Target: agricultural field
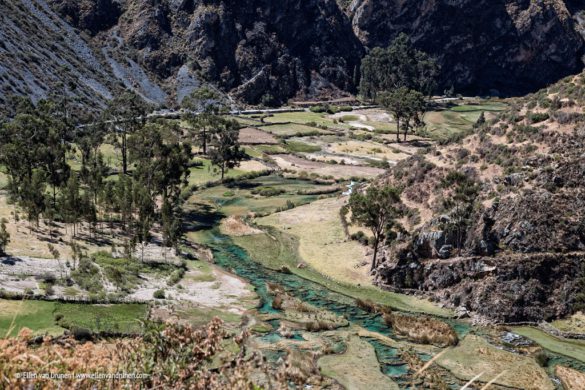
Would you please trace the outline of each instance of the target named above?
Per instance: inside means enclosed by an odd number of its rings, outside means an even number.
[[[200,185],[221,180],[221,174],[218,168],[211,164],[210,160],[202,158],[197,158],[196,161],[197,165],[191,168],[189,178],[188,176],[189,185]],[[271,170],[271,168],[261,161],[255,160],[247,160],[240,163],[238,167],[231,169],[226,172],[226,178],[236,178],[251,173],[261,172]]]
[[[0,335],[5,336],[11,328],[10,335],[17,335],[23,327],[31,329],[34,334],[45,334],[58,335],[63,333],[64,329],[72,329],[81,328],[96,332],[125,333],[138,333],[141,328],[141,321],[146,320],[148,310],[147,305],[139,304],[122,304],[96,305],[42,301],[16,300],[0,300]]]
[[[444,141],[472,131],[474,125],[483,112],[486,120],[492,119],[500,112],[504,111],[508,107],[505,103],[493,102],[494,103],[476,104],[463,104],[437,111],[432,111],[427,113],[424,118],[427,125],[422,134],[438,141]]]

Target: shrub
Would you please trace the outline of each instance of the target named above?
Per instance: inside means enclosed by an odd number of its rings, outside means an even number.
[[[323,113],[327,111],[327,109],[325,106],[321,105],[318,105],[310,107],[310,111],[314,113]]]
[[[283,300],[282,295],[279,294],[275,296],[272,302],[272,308],[276,310],[281,310],[283,305]]]
[[[165,291],[161,289],[158,290],[157,290],[153,293],[153,297],[156,299],[165,299]]]
[[[549,114],[547,113],[532,113],[528,115],[529,122],[533,124],[545,121],[549,119]]]
[[[170,286],[172,286],[178,283],[183,277],[185,273],[185,269],[184,271],[183,267],[172,272],[167,283]]]

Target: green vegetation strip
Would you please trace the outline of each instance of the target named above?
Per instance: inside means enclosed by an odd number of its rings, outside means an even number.
[[[585,363],[585,341],[575,340],[561,339],[548,334],[545,332],[532,327],[512,327],[511,331],[528,338],[532,340],[546,349],[552,352],[578,360]]]
[[[82,328],[97,332],[132,333],[140,332],[141,326],[140,321],[146,319],[148,306],[144,304],[128,304],[94,305],[40,301],[22,301],[0,300],[0,337],[5,337],[14,320],[14,326],[9,335],[16,336],[22,328],[28,328],[35,334],[43,334],[58,335],[63,333],[64,329]]]
[[[232,237],[233,242],[247,251],[251,258],[270,269],[279,270],[285,267],[295,274],[306,279],[322,285],[333,291],[356,299],[371,300],[378,304],[385,305],[401,311],[431,314],[440,317],[452,317],[453,313],[449,310],[441,308],[428,301],[409,296],[381,290],[377,287],[352,285],[333,281],[309,267],[303,268],[296,267],[301,261],[298,252],[298,240],[292,236],[272,228],[263,227],[270,234],[261,234],[238,237]]]

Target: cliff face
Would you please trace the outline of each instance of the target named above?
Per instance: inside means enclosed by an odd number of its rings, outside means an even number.
[[[405,32],[412,37],[418,47],[437,57],[442,66],[441,83],[446,89],[454,84],[456,91],[485,94],[494,91],[505,94],[519,95],[542,88],[564,76],[579,72],[582,68],[583,39],[578,31],[578,24],[573,18],[563,1],[553,0],[534,1],[528,0],[492,0],[488,1],[466,0],[447,1],[443,0],[415,1],[391,0],[354,0],[347,10],[352,19],[353,28],[356,34],[367,47],[384,46],[401,32]],[[570,11],[577,13],[579,8],[573,7]]]
[[[127,87],[137,89],[145,95],[150,84],[155,84],[165,92],[148,93],[147,99],[153,101],[181,99],[202,82],[211,82],[238,99],[251,104],[265,103],[275,105],[282,104],[294,96],[343,95],[354,91],[354,78],[364,52],[362,45],[353,34],[350,22],[333,0],[282,0],[278,1],[258,0],[231,1],[213,0],[200,1],[76,0],[47,0],[53,10],[61,15],[65,22],[86,33],[83,37],[118,80]],[[44,0],[18,0],[40,5]]]
[[[488,93],[491,89],[512,95],[530,91],[581,69],[583,5],[576,1],[544,0],[538,2],[527,0],[432,0],[418,1],[388,0],[240,0],[0,0],[2,7],[0,33],[0,87],[2,98],[13,93],[42,97],[57,87],[83,99],[86,104],[101,104],[121,88],[132,88],[152,102],[174,104],[204,81],[214,83],[234,97],[248,103],[280,104],[293,97],[335,96],[354,92],[360,60],[369,48],[388,45],[400,32],[407,32],[419,47],[435,55],[442,65],[441,88],[455,85],[457,92]]]

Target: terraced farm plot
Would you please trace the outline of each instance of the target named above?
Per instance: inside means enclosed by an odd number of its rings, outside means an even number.
[[[254,149],[257,153],[264,154],[273,154],[286,153],[286,150],[282,145],[279,144],[275,145],[255,145],[251,148]]]
[[[266,126],[261,127],[262,130],[270,133],[276,136],[282,137],[295,136],[302,136],[322,134],[331,134],[331,131],[320,129],[318,128],[296,123],[292,123],[288,124],[278,124]]]
[[[277,144],[278,140],[271,134],[265,131],[260,130],[257,128],[247,127],[240,130],[239,137],[239,142],[244,145],[267,144]]]
[[[0,338],[4,338],[8,335],[16,337],[22,328],[27,328],[33,331],[34,334],[42,334],[47,333],[51,335],[59,335],[65,330],[54,322],[54,312],[55,302],[33,301],[22,301],[4,300],[0,299]],[[11,330],[10,334],[7,333]]]
[[[456,106],[450,109],[453,111],[458,112],[498,112],[503,111],[508,108],[508,105],[498,102],[486,102],[479,104],[465,104]]]
[[[438,140],[443,140],[472,130],[473,126],[477,121],[482,112],[487,120],[493,118],[500,111],[506,110],[507,105],[500,103],[492,103],[494,104],[471,105],[462,105],[453,107],[449,109],[438,111],[427,112],[424,118],[427,125],[425,132],[433,139]]]
[[[265,122],[272,123],[276,123],[289,122],[301,124],[311,123],[315,123],[317,125],[322,125],[333,126],[334,122],[332,118],[330,118],[328,114],[320,113],[315,113],[308,111],[303,112],[277,113],[265,118]]]
[[[191,168],[189,178],[189,185],[199,185],[220,180],[221,178],[221,174],[218,168],[213,166],[209,160],[200,158],[196,160],[201,161],[202,165]],[[231,169],[226,172],[226,178],[235,178],[251,172],[258,172],[270,170],[272,169],[264,163],[256,160],[248,160],[246,161],[242,161],[238,167]]]
[[[390,161],[399,161],[409,157],[409,155],[397,149],[369,141],[347,140],[349,141],[339,142],[329,144],[326,150],[332,154],[344,155],[352,157],[380,159],[378,160],[386,159]]]
[[[148,310],[148,306],[143,304],[128,304],[94,305],[40,301],[13,301],[0,299],[0,337],[4,337],[14,321],[14,325],[11,335],[16,336],[22,328],[28,328],[35,334],[43,334],[58,335],[62,334],[65,328],[83,328],[95,331],[101,331],[131,333],[139,332],[141,328],[139,320],[145,320]]]
[[[313,174],[326,177],[332,177],[336,179],[348,179],[354,177],[374,178],[384,173],[383,169],[364,166],[349,165],[331,164],[320,162],[307,160],[293,155],[280,154],[271,156],[281,169],[285,169],[294,171],[298,173]]]
[[[203,203],[211,205],[217,208],[225,215],[245,215],[250,212],[262,214],[271,213],[286,207],[290,203],[297,205],[308,203],[318,198],[318,195],[311,195],[310,192],[332,188],[328,185],[317,185],[307,180],[286,179],[278,176],[265,176],[248,181],[242,185],[234,184],[217,186],[198,191],[190,198],[189,202],[194,204]],[[275,195],[269,196],[262,196],[262,190]]]
[[[54,315],[58,318],[62,318],[57,322],[64,327],[69,329],[78,328],[88,329],[94,332],[119,332],[128,334],[141,332],[142,327],[141,322],[146,319],[148,312],[148,306],[145,304],[122,304],[100,305],[93,305],[61,303],[55,304]]]

